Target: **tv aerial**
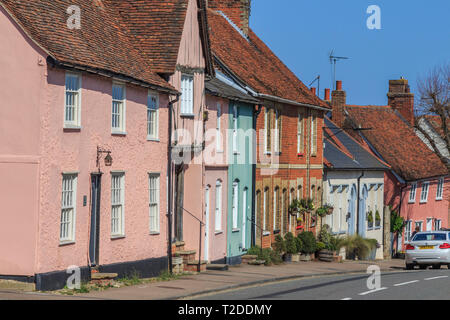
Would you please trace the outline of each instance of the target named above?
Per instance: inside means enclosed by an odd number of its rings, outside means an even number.
[[[320,91],[320,77],[322,76],[318,75],[309,85],[309,87],[316,82],[318,83],[317,92],[319,95]]]
[[[332,87],[335,91],[336,87],[336,66],[337,62],[342,60],[346,60],[350,59],[349,57],[335,56],[334,53],[334,48],[329,54],[330,63],[333,69],[333,80]]]

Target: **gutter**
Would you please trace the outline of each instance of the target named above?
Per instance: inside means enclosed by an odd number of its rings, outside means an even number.
[[[257,93],[256,95],[257,97],[273,101],[292,105],[297,106],[305,107],[318,110],[325,111],[331,111],[331,109],[317,106],[298,102],[291,100],[278,97],[270,95]]]
[[[363,178],[365,174],[365,171],[363,170],[361,175],[357,180],[358,187],[357,188],[357,209],[356,226],[357,234],[360,234],[359,226],[360,208],[360,186],[361,178]]]

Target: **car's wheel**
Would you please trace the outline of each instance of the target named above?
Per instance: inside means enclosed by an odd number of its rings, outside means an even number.
[[[414,268],[414,264],[406,264],[406,270],[413,270]]]
[[[423,270],[427,269],[427,265],[421,265],[418,267],[422,270]]]
[[[441,265],[439,264],[438,265],[434,265],[433,264],[432,269],[441,269]]]

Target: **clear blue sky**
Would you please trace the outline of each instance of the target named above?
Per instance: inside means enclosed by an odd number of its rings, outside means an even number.
[[[436,65],[450,61],[450,0],[348,0],[342,1],[328,0],[253,0],[250,24],[254,31],[307,86],[317,75],[321,74],[320,95],[323,99],[323,89],[331,86],[332,74],[328,54],[332,48],[337,55],[351,57],[349,61],[337,62],[337,80],[342,80],[349,104],[372,104],[383,105],[387,104],[388,80],[403,77],[409,80],[412,92],[416,93],[416,80]],[[369,16],[366,12],[369,5],[378,5],[381,9],[381,30],[369,30],[365,24]]]

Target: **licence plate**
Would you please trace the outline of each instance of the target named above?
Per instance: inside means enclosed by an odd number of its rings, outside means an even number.
[[[434,246],[420,246],[420,249],[423,250],[429,250],[434,249]]]

